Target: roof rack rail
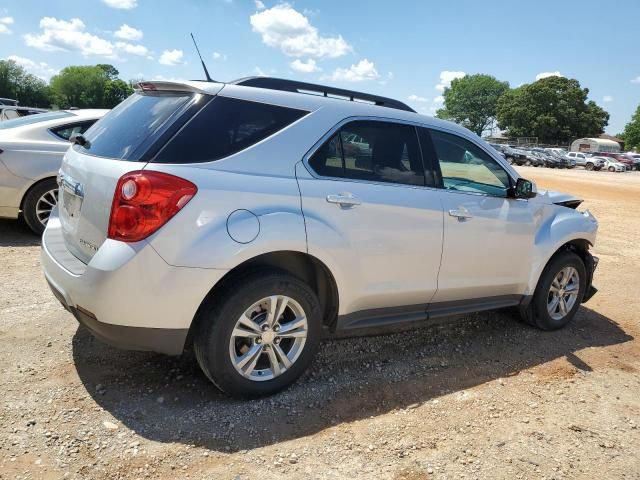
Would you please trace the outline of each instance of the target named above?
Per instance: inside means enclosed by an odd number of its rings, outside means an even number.
[[[416,112],[412,108],[400,101],[389,98],[356,91],[309,83],[271,77],[246,77],[228,83],[237,85],[276,90],[307,94],[313,94],[328,97],[373,104],[405,111]]]

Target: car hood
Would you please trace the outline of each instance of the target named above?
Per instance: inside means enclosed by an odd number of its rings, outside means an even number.
[[[546,196],[551,203],[558,205],[564,206],[575,209],[584,201],[584,200],[567,193],[545,190],[538,190],[538,195]]]

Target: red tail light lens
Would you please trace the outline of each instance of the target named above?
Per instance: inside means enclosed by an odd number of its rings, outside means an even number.
[[[144,239],[159,229],[181,209],[186,205],[197,192],[197,187],[192,183],[179,177],[164,173],[152,171],[133,171],[122,176],[117,183],[113,199],[108,230],[108,238],[129,242],[134,242]]]

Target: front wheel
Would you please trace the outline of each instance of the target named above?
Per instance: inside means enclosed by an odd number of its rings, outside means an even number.
[[[525,308],[521,308],[522,317],[526,322],[543,330],[554,330],[564,327],[573,319],[583,299],[586,286],[586,269],[582,260],[577,254],[568,251],[559,254],[552,258],[542,273],[533,297],[529,305]]]
[[[270,395],[289,386],[305,371],[315,356],[321,335],[321,310],[317,296],[309,286],[297,278],[284,272],[269,270],[239,278],[205,301],[198,315],[194,348],[197,360],[204,373],[220,390],[237,397],[254,397]]]
[[[615,167],[611,166],[607,169],[611,172],[615,172]]]
[[[592,163],[588,163],[585,165],[585,169],[589,171],[595,170],[594,169],[594,164]]]

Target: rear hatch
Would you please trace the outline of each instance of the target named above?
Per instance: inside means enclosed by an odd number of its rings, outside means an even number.
[[[219,84],[206,84],[206,92],[194,85],[165,82],[141,83],[142,88],[112,110],[86,132],[83,138],[66,153],[59,173],[60,195],[58,204],[61,227],[66,246],[70,252],[84,263],[88,263],[106,239],[115,188],[120,177],[128,172],[143,169],[164,144],[214,95],[223,87]]]

